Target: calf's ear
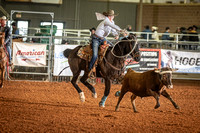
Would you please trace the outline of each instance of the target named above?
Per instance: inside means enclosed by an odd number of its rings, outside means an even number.
[[[127,70],[127,73],[133,70],[130,68]]]

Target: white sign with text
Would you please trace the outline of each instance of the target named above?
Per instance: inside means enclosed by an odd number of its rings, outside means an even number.
[[[46,44],[33,44],[17,42],[13,42],[13,65],[22,66],[39,67],[47,66],[46,65]]]

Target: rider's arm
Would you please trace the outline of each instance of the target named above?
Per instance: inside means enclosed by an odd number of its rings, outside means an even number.
[[[107,18],[106,17],[105,22],[104,24],[111,27],[111,28],[116,30],[118,31],[122,30],[121,29],[119,26],[115,25],[114,20],[113,23]]]
[[[119,35],[117,31],[115,29],[111,29],[111,31],[112,35],[116,37],[117,36]]]

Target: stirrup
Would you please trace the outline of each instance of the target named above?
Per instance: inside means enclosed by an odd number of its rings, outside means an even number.
[[[14,64],[10,62],[9,61],[8,66],[12,66]]]
[[[94,74],[93,70],[92,68],[88,74],[88,78],[93,79],[95,79],[96,78]]]

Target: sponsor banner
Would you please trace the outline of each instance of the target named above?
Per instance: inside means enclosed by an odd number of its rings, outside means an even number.
[[[162,48],[161,53],[161,67],[166,67],[175,68],[179,69],[175,72],[186,73],[200,73],[200,53],[198,52],[187,52],[171,50],[163,50]]]
[[[141,60],[138,62],[133,61],[131,57],[130,57],[126,60],[125,65],[127,65],[126,68],[131,68],[136,71],[141,71],[141,72],[149,70],[153,70],[155,68],[160,68],[161,60],[161,53],[160,49],[145,49],[141,48],[140,50],[141,54]]]
[[[54,50],[54,69],[53,74],[54,76],[58,76],[59,74],[60,73],[61,73],[60,76],[73,76],[73,75],[70,68],[68,62],[68,60],[65,56],[64,58],[63,51],[68,48],[69,49],[73,49],[79,45],[55,45]],[[83,72],[81,72],[81,75],[83,75]],[[65,68],[67,69],[64,69]]]
[[[140,48],[141,54],[141,58],[140,62],[137,62],[133,61],[131,57],[128,58],[125,63],[127,69],[132,68],[133,70],[143,72],[148,70],[152,70],[155,68],[159,68],[168,66],[169,67],[174,68],[178,68],[179,70],[175,72],[186,73],[200,73],[200,53],[196,52],[184,52],[168,50],[154,49],[146,49]],[[58,76],[58,74],[63,70],[63,73],[62,71],[61,76],[72,76],[72,73],[69,67],[68,59],[64,57],[63,52],[66,48],[72,49],[78,46],[79,45],[55,45],[54,62],[54,76]],[[62,70],[66,67],[68,67],[69,68]],[[83,75],[83,72],[80,74]]]
[[[19,66],[24,66],[37,67],[41,67],[46,66],[46,44],[32,44],[16,42],[13,42],[13,64]]]
[[[131,57],[130,57],[125,61],[125,65],[127,65],[126,69],[127,68],[131,68],[136,71],[143,71],[152,70],[155,68],[160,68],[161,60],[160,53],[160,49],[140,49],[141,53],[141,61],[139,62],[133,61]],[[68,59],[63,55],[63,51],[68,48],[71,49],[73,49],[79,45],[55,45],[54,54],[54,68],[53,75],[56,76],[58,76],[60,72],[61,73],[60,76],[72,76],[72,72],[71,71],[68,63]],[[82,70],[81,75],[83,75],[83,71]],[[64,69],[65,68],[67,69]]]

